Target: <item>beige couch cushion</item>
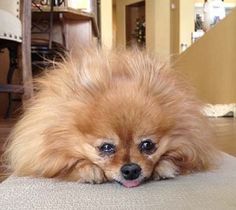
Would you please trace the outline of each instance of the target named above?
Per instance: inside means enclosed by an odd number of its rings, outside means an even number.
[[[236,158],[225,154],[223,159],[222,166],[217,170],[213,172],[201,173],[179,177],[175,179],[157,182],[150,182],[135,188],[128,189],[114,183],[97,185],[84,184],[60,182],[54,180],[11,177],[0,185],[0,209],[25,209],[29,210],[34,209],[61,209],[65,210],[76,209],[132,209],[163,210],[167,209],[184,210],[189,210],[193,209],[200,210],[204,209],[221,210],[225,210],[236,209]]]
[[[11,40],[11,41],[22,42],[22,30],[21,21],[16,17],[10,13],[4,10],[0,9],[0,39]]]

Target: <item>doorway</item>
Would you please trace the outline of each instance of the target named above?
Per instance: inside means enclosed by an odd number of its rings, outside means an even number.
[[[125,20],[126,24],[126,46],[129,47],[133,46],[137,46],[141,48],[144,48],[146,44],[146,32],[145,13],[145,1],[140,1],[142,2],[139,2],[132,4],[126,6],[126,16]]]

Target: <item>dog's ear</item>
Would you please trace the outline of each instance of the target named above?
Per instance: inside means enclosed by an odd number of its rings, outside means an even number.
[[[77,163],[78,161],[79,160],[69,156],[68,156],[62,153],[62,154],[58,151],[59,152],[53,151],[46,151],[48,152],[44,152],[40,158],[38,159],[38,163],[35,164],[34,171],[35,176],[51,178],[57,177],[60,178],[66,177],[73,169]]]
[[[71,140],[70,133],[56,126],[52,128],[44,130],[39,131],[35,130],[30,130],[24,129],[18,125],[12,133],[11,136],[11,140],[4,155],[6,158],[6,163],[9,167],[9,171],[16,175],[21,176],[26,176],[47,177],[49,178],[62,176],[72,170],[79,158],[79,152],[73,153],[74,144],[74,139]]]
[[[41,151],[35,164],[36,170],[37,175],[50,178],[57,177],[61,178],[65,176],[73,170],[78,161],[80,161],[79,152],[74,150],[76,147],[76,142],[73,135],[66,129],[59,126],[54,126],[53,128],[45,130],[43,136],[44,140],[43,141],[43,146],[41,147]]]
[[[171,142],[170,147],[167,153],[166,153],[160,158],[163,159],[170,160],[180,169],[180,173],[183,174],[189,173],[195,171],[202,171],[206,170],[213,169],[217,167],[220,154],[218,152],[215,148],[206,142],[200,139],[186,139],[182,137],[178,139],[178,138]]]

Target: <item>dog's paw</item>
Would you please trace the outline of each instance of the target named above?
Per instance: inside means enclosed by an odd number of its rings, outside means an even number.
[[[85,183],[98,184],[102,183],[106,181],[106,178],[102,169],[95,165],[91,163],[81,163],[83,164],[79,164],[76,166],[76,170],[75,170],[78,177],[78,181],[82,183]]]
[[[179,175],[180,174],[180,170],[179,169],[172,161],[166,160],[161,160],[158,164],[154,170],[153,175],[153,179],[155,180],[170,179],[175,177]]]

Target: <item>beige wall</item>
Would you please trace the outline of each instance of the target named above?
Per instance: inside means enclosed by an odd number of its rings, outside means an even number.
[[[180,53],[181,53],[181,44],[187,45],[188,48],[191,44],[191,35],[194,30],[194,0],[171,0],[171,4],[175,5],[173,6],[175,7],[171,9],[171,27],[171,36],[170,40],[171,44],[171,55],[176,55]]]
[[[172,56],[174,55],[178,55],[180,50],[180,20],[179,22],[180,13],[179,9],[180,5],[180,0],[171,0],[171,4],[175,5],[175,9],[171,9],[170,18],[170,51]]]
[[[169,56],[170,52],[170,46],[171,48],[170,39],[170,0],[146,0],[146,45],[148,50],[152,51],[161,55],[168,56]]]
[[[113,9],[112,0],[101,0],[101,39],[102,45],[106,47],[107,48],[112,48],[113,44]]]
[[[180,56],[176,63],[175,68],[186,76],[196,88],[196,90],[201,99],[209,103],[217,104],[218,103],[236,103],[236,32],[235,28],[236,22],[236,9],[232,13],[219,23],[207,33],[199,40],[196,42],[182,54]]]
[[[180,14],[179,20],[180,24],[179,22],[179,41],[180,53],[181,51],[181,44],[185,44],[189,47],[191,44],[191,33],[194,32],[194,0],[180,0],[179,9],[179,16]]]
[[[112,11],[112,25],[113,23],[112,28],[112,37],[113,35],[112,40],[112,46],[115,47],[116,45],[117,28],[117,24],[116,19],[117,21],[116,9],[116,5],[115,1],[117,0],[113,0]]]

